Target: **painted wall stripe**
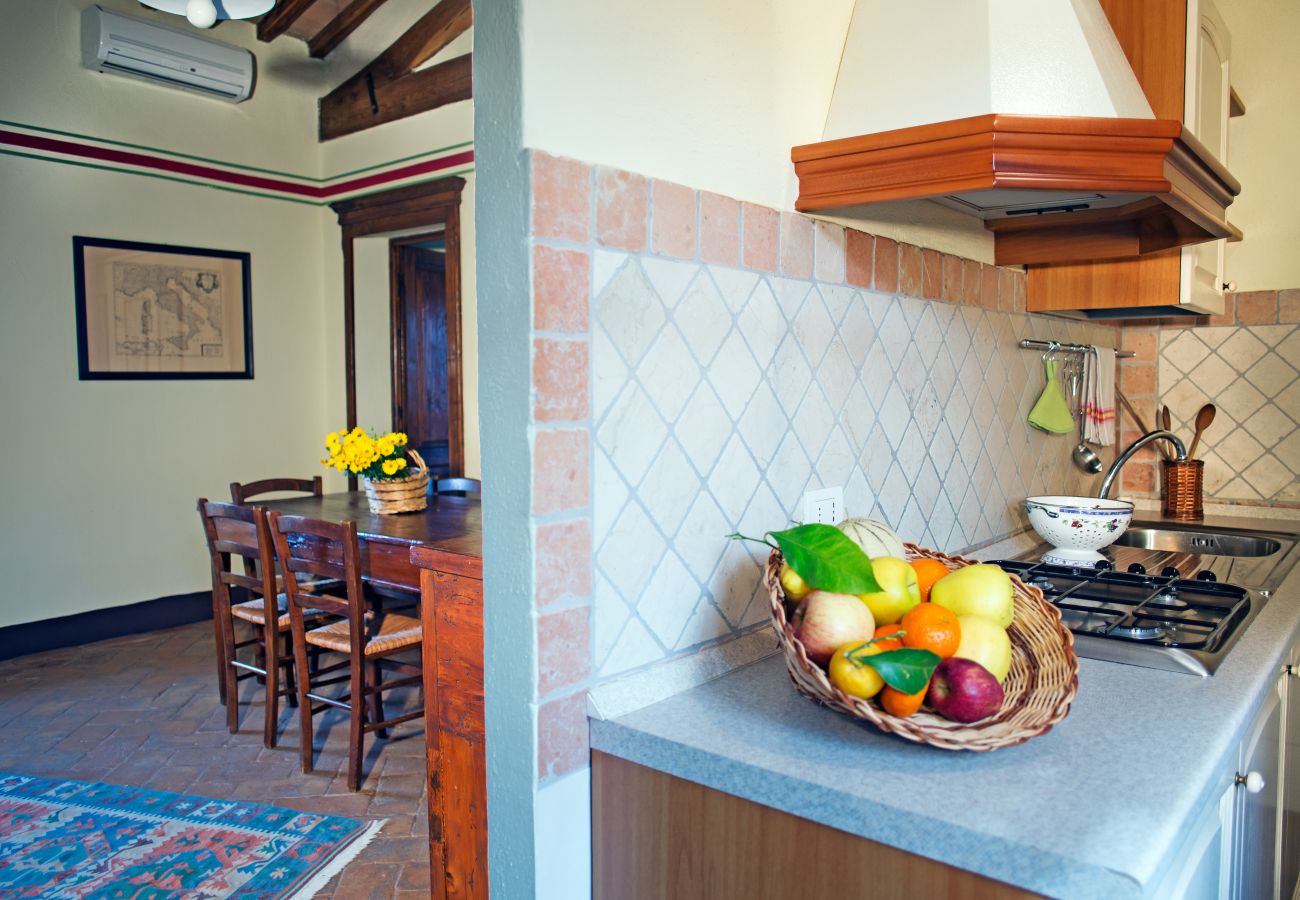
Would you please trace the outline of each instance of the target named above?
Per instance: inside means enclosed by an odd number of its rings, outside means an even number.
[[[248,171],[231,171],[219,167],[137,151],[52,137],[7,129],[0,129],[0,147],[20,148],[31,153],[5,151],[12,155],[69,162],[65,157],[99,163],[94,167],[140,174],[154,174],[176,180],[232,189],[260,196],[322,204],[361,192],[404,181],[416,180],[466,166],[472,166],[474,156],[472,147],[431,159],[427,159],[381,171],[362,169],[356,172],[373,171],[366,175],[322,185],[305,184],[284,178],[252,174]]]

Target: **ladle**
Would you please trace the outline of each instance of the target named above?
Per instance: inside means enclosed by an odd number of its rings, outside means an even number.
[[[1083,364],[1082,389],[1076,395],[1079,399],[1077,405],[1079,420],[1080,443],[1072,450],[1072,458],[1074,462],[1081,470],[1094,474],[1101,473],[1103,466],[1102,460],[1087,443],[1084,437],[1084,429],[1085,415],[1083,398],[1087,395],[1089,382],[1088,376],[1091,353],[1083,353]]]

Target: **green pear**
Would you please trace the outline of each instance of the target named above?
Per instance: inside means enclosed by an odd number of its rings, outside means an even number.
[[[977,616],[994,622],[1004,629],[1011,625],[1014,611],[1013,588],[1010,578],[1000,567],[992,564],[976,564],[959,568],[935,582],[931,590],[930,601],[950,610],[960,616]]]
[[[977,662],[992,674],[999,684],[1004,682],[1010,670],[1012,659],[1012,646],[1007,632],[992,621],[979,616],[958,616],[961,633],[959,648],[952,656]]]

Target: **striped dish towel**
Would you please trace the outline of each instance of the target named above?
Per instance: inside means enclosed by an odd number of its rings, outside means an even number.
[[[1088,442],[1101,446],[1109,446],[1115,443],[1115,425],[1116,421],[1115,394],[1116,351],[1110,348],[1098,347],[1093,350],[1095,356],[1088,370],[1084,393],[1083,417],[1085,438]]]

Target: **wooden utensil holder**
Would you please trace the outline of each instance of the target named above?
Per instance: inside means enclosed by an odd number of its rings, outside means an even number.
[[[1163,479],[1163,513],[1165,517],[1186,520],[1199,520],[1203,518],[1203,476],[1204,460],[1162,461]]]

